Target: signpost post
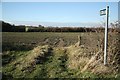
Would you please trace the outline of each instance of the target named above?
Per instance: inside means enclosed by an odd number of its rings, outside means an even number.
[[[104,65],[108,64],[107,63],[107,47],[108,35],[108,27],[109,15],[109,6],[107,6],[106,9],[100,10],[100,16],[105,15],[106,15],[106,21],[105,32],[105,36],[104,49]]]

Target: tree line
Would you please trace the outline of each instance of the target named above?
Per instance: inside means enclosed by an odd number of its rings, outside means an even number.
[[[103,32],[104,31],[104,27],[100,27],[94,28],[93,27],[91,28],[87,27],[89,28],[81,27],[45,27],[41,25],[40,25],[37,27],[30,26],[20,25],[19,26],[13,25],[9,23],[7,23],[3,21],[2,22],[2,32]],[[113,31],[118,32],[120,32],[120,28],[109,28],[109,30],[113,32]]]

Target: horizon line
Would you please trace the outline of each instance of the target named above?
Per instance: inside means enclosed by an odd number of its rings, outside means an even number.
[[[12,24],[13,25],[17,25],[15,26],[21,25],[30,26],[34,26],[38,27],[40,25],[47,27],[51,26],[52,27],[81,27],[79,26],[84,27],[97,27],[104,26],[104,23],[100,22],[102,23],[98,22],[47,22],[33,21],[19,21],[13,22],[15,21],[10,22],[12,21],[1,20],[1,21]],[[34,23],[31,23],[32,22]]]

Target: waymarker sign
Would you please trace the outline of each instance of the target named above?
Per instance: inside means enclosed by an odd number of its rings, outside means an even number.
[[[106,9],[100,10],[100,16],[106,15],[106,21],[105,32],[105,36],[104,40],[105,38],[104,43],[104,65],[108,64],[107,63],[107,49],[108,41],[107,43],[108,39],[108,28],[109,16],[109,6],[107,6]]]

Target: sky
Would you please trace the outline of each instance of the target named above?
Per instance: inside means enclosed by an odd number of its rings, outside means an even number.
[[[37,25],[41,24],[45,26],[94,26],[102,24],[105,20],[105,16],[100,16],[99,10],[106,8],[106,5],[109,5],[110,9],[110,22],[113,22],[118,20],[118,2],[2,2],[2,6],[0,4],[0,7],[2,7],[2,12],[2,16],[0,16],[0,20],[1,19],[8,22],[15,24],[36,25]]]
[[[118,2],[120,0],[0,0],[3,2],[109,2],[107,1],[112,2]]]
[[[118,14],[120,14],[120,2],[119,0],[118,7]],[[120,15],[118,15],[118,19],[120,22]]]

